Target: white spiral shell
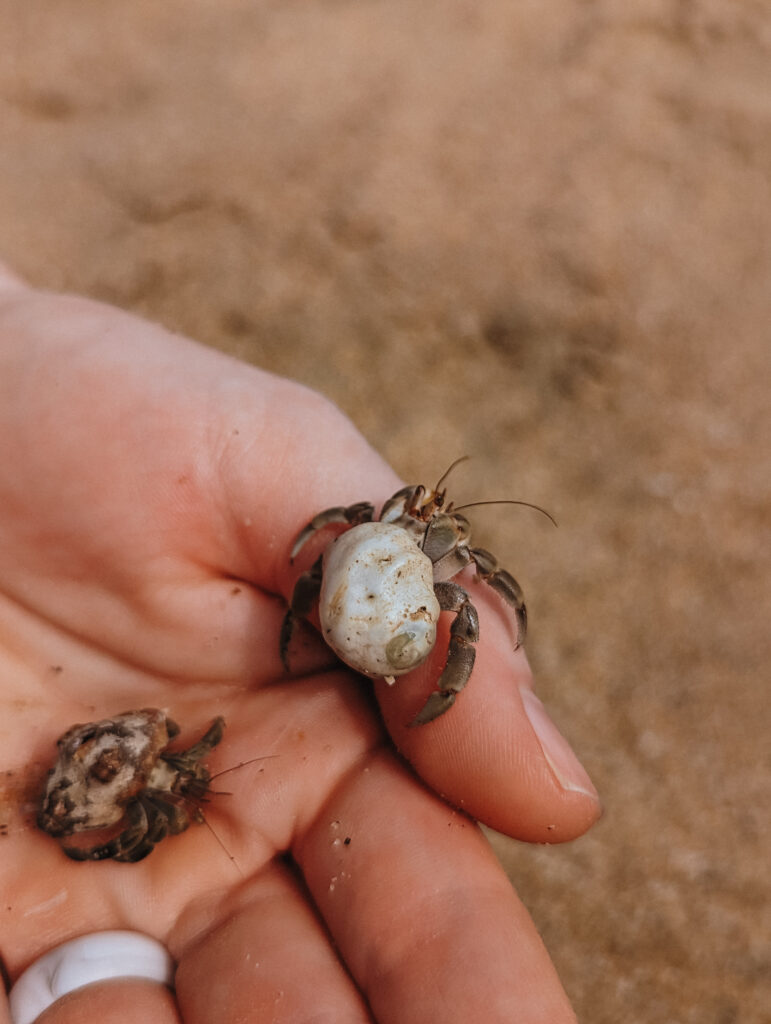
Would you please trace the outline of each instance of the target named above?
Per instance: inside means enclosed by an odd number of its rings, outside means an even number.
[[[328,644],[347,665],[368,676],[392,678],[413,669],[425,659],[435,644],[439,605],[434,593],[432,563],[402,527],[379,522],[357,525],[337,538],[325,553],[319,609],[322,632]]]

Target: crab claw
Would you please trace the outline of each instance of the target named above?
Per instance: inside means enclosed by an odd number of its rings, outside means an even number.
[[[436,719],[452,706],[456,697],[456,693],[452,691],[448,691],[442,692],[437,690],[431,694],[421,710],[410,723],[410,727],[426,724]]]

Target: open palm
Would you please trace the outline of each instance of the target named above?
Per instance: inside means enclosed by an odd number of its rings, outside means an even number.
[[[8,281],[0,296],[0,769],[0,821],[8,824],[0,867],[4,920],[1,951],[12,979],[46,949],[72,936],[104,928],[130,928],[159,937],[177,959],[176,1005],[157,1010],[188,1022],[252,1020],[299,1021],[567,1021],[573,1018],[533,926],[468,814],[518,838],[553,841],[581,834],[600,813],[589,783],[540,715],[523,652],[511,653],[511,626],[494,596],[476,593],[483,633],[473,679],[450,713],[425,728],[407,726],[436,681],[446,643],[446,623],[434,658],[391,689],[342,670],[310,628],[298,631],[292,649],[292,676],[282,671],[278,634],[296,573],[287,558],[295,532],[321,508],[360,500],[383,501],[401,484],[335,408],[313,393],[93,302],[36,293]],[[207,762],[214,773],[251,761],[214,781],[207,822],[163,842],[141,864],[73,863],[34,824],[34,800],[54,753],[54,740],[71,725],[142,707],[163,707],[182,727],[181,741],[195,741],[217,714],[227,720],[223,741]],[[120,988],[113,989],[115,1020],[134,1020]]]

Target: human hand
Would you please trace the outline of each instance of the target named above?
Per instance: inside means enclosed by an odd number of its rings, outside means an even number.
[[[287,556],[297,530],[322,508],[360,500],[383,501],[401,484],[340,413],[318,395],[95,302],[34,292],[8,277],[0,287],[0,728],[3,754],[0,781],[3,917],[2,954],[12,979],[46,949],[73,936],[105,928],[130,928],[161,939],[178,963],[175,998],[158,986],[128,980],[84,988],[49,1009],[45,1024],[74,1020],[222,1022],[241,1020],[422,1022],[571,1021],[572,1015],[537,933],[475,824],[436,795],[511,836],[538,841],[566,840],[584,832],[600,814],[589,779],[542,714],[523,651],[512,652],[510,624],[495,595],[474,591],[483,635],[472,680],[450,712],[426,727],[406,726],[434,687],[446,642],[446,624],[431,661],[393,686],[367,683],[333,662],[326,646],[309,631],[298,632],[288,678],[277,654],[279,629],[296,574]],[[141,864],[73,863],[35,826],[29,808],[54,757],[54,741],[68,726],[147,706],[166,708],[192,742],[219,713],[227,719],[224,740],[207,761],[213,773],[261,756],[226,777],[229,795],[213,795],[204,812],[213,830],[198,826],[162,843]]]

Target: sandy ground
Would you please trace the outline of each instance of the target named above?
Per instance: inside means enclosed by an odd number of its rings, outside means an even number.
[[[532,624],[529,648],[543,695],[602,791],[607,815],[589,836],[567,847],[533,848],[493,839],[538,923],[584,1024],[767,1022],[771,999],[762,906],[768,895],[768,713],[769,413],[771,284],[771,9],[765,0],[521,0],[390,0],[167,0],[155,2],[0,0],[0,254],[36,284],[98,296],[320,389],[337,402],[407,479],[432,479],[460,453],[474,458],[455,478],[456,498],[520,497],[548,506],[561,522],[557,532],[525,511],[483,510],[477,530],[525,584]]]

